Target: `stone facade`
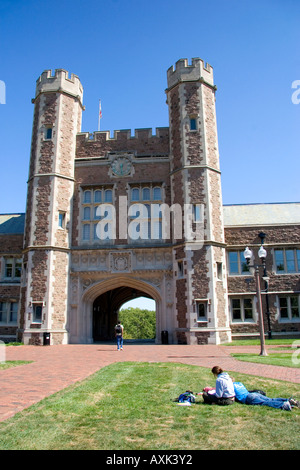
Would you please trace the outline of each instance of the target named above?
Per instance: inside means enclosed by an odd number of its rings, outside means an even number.
[[[34,102],[33,126],[26,213],[22,228],[10,225],[17,216],[0,216],[0,339],[18,339],[27,344],[44,344],[45,333],[50,333],[51,344],[88,343],[111,340],[119,309],[125,301],[144,295],[156,301],[156,342],[160,343],[162,331],[168,331],[168,342],[179,344],[218,344],[236,337],[258,335],[258,320],[253,272],[245,271],[241,254],[246,245],[257,251],[261,242],[258,233],[266,232],[268,291],[262,295],[267,329],[274,334],[299,334],[300,316],[300,228],[299,205],[282,205],[269,221],[261,212],[271,213],[268,207],[257,205],[257,212],[248,219],[249,207],[241,206],[236,217],[235,207],[223,207],[215,106],[215,88],[212,67],[199,59],[192,59],[191,64],[185,59],[179,61],[167,71],[166,99],[169,110],[169,128],[157,128],[154,136],[151,129],[124,130],[114,131],[113,137],[106,131],[87,133],[81,131],[83,89],[78,77],[63,70],[45,71],[37,81]],[[294,211],[288,218],[284,213],[290,209]]]
[[[280,314],[280,299],[289,299],[287,309],[291,310],[290,299],[299,299],[300,288],[300,259],[294,270],[292,266],[289,273],[286,266],[281,272],[277,269],[275,253],[276,250],[285,252],[285,263],[287,262],[286,257],[287,252],[291,254],[291,263],[299,259],[300,249],[300,229],[299,224],[278,224],[274,223],[251,227],[236,227],[225,230],[227,251],[242,250],[247,244],[256,254],[255,263],[260,264],[257,252],[262,240],[258,237],[261,232],[266,234],[265,247],[268,253],[266,260],[266,271],[268,279],[266,284],[263,278],[261,280],[263,312],[269,312],[269,322],[267,313],[265,317],[265,330],[284,337],[290,335],[297,337],[300,330],[299,315],[296,310],[299,309],[299,300],[292,315],[286,311],[284,317]],[[255,289],[253,274],[251,272],[241,276],[228,276],[227,281],[230,298],[252,296]],[[233,337],[253,336],[257,334],[257,317],[254,322],[234,323],[231,326]],[[281,206],[285,211],[289,211],[289,204]],[[298,212],[300,208],[300,204],[296,204]],[[263,268],[260,272],[263,276]]]

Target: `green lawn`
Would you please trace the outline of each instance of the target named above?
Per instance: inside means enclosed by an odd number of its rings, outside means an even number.
[[[190,407],[180,407],[171,400],[187,389],[200,392],[205,385],[214,385],[214,379],[209,369],[195,366],[172,363],[116,363],[102,369],[84,381],[55,394],[0,424],[0,449],[77,450],[160,450],[249,449],[300,449],[299,434],[300,409],[294,409],[290,412],[264,407],[236,404],[226,407],[204,405],[200,396],[198,403]],[[235,379],[243,382],[249,389],[256,388],[265,390],[269,396],[299,396],[299,385],[234,373]]]
[[[300,367],[300,351],[295,353],[294,352],[288,353],[273,352],[269,351],[267,356],[261,356],[256,354],[246,353],[233,353],[231,354],[234,358],[242,361],[258,363],[287,367],[298,368]]]
[[[283,339],[278,338],[274,339],[265,339],[265,344],[270,346],[275,345],[287,345],[292,346],[293,344],[297,345],[296,344],[300,345],[300,338],[298,339]],[[260,340],[258,339],[249,339],[245,340],[235,340],[229,343],[226,343],[222,345],[224,346],[247,346],[260,345]]]
[[[16,361],[6,361],[2,363],[0,363],[0,371],[6,369],[11,368],[9,367],[14,367],[25,364],[32,362],[33,361],[24,361],[18,360]]]
[[[261,363],[279,366],[298,368],[300,367],[300,348],[296,346],[300,345],[300,340],[290,339],[276,339],[272,340],[265,340],[266,345],[270,346],[274,346],[274,348],[268,347],[268,356],[260,356],[259,354],[245,353],[231,353],[232,356],[239,360],[250,362]],[[257,340],[237,340],[225,345],[229,347],[229,352],[231,346],[259,346],[261,341]]]

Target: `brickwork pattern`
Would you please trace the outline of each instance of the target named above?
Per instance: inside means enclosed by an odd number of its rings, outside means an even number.
[[[52,329],[63,329],[66,323],[67,301],[67,295],[66,295],[68,284],[68,266],[69,268],[68,259],[69,254],[60,251],[56,251],[54,257],[52,268],[52,277],[51,275],[53,289],[52,290],[51,307],[52,313],[51,317],[52,321],[51,325]]]
[[[49,243],[49,226],[50,206],[52,191],[51,177],[47,176],[43,177],[38,177],[38,184],[36,188],[36,195],[35,199],[36,203],[35,208],[35,224],[33,244],[34,246],[45,245]]]
[[[107,132],[95,132],[92,140],[87,133],[82,133],[77,135],[76,146],[76,158],[93,158],[105,157],[110,152],[131,151],[141,156],[145,156],[167,154],[169,153],[169,128],[157,128],[156,135],[152,136],[152,129],[135,129],[135,137],[131,137],[131,130],[125,130],[115,131],[115,136],[111,139]]]
[[[12,234],[8,235],[2,234],[0,236],[0,256],[3,255],[19,255],[22,253],[23,245],[23,235],[21,234]],[[1,268],[1,257],[0,259],[0,270]]]
[[[57,94],[51,94],[43,97],[44,98],[42,102],[43,103],[41,121],[42,126],[39,133],[40,147],[40,153],[38,156],[38,160],[37,165],[38,169],[38,173],[49,173],[54,171],[53,163],[54,157],[54,145],[53,140],[45,140],[45,127],[51,127],[51,129],[54,124],[57,113]]]

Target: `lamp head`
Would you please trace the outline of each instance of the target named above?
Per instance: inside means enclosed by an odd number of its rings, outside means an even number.
[[[244,256],[246,260],[247,264],[249,264],[251,259],[253,255],[252,251],[248,248],[250,247],[246,247],[246,249],[244,251]]]
[[[265,262],[265,258],[266,260],[267,251],[263,248],[265,247],[261,246],[258,252],[259,257],[264,265]]]

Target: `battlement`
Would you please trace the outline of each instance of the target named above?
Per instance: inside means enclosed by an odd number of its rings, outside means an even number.
[[[213,67],[199,58],[192,58],[192,62],[190,66],[187,59],[181,59],[176,62],[175,67],[171,66],[167,71],[167,78],[168,88],[172,87],[178,83],[184,81],[196,81],[203,80],[210,85],[214,87],[213,76]]]
[[[81,141],[103,141],[138,140],[147,140],[160,139],[165,137],[169,137],[169,127],[161,127],[156,129],[155,135],[152,132],[152,128],[146,128],[134,129],[134,133],[133,137],[130,129],[116,130],[113,131],[113,136],[112,138],[109,131],[97,131],[93,133],[84,132],[78,133],[78,139]]]
[[[77,97],[82,104],[83,92],[83,88],[81,84],[80,80],[78,76],[72,73],[70,77],[68,72],[63,69],[56,69],[53,76],[52,70],[45,70],[36,81],[36,98],[40,93],[47,92],[64,92]]]
[[[169,128],[165,127],[160,128],[156,128],[156,132],[154,136],[152,133],[152,128],[138,129],[134,129],[134,136],[132,136],[131,131],[127,129],[123,130],[115,130],[112,138],[109,131],[97,131],[91,134],[87,132],[82,132],[77,134],[76,151],[76,158],[105,157],[108,152],[130,151],[137,155],[142,156],[168,155],[169,151]]]

